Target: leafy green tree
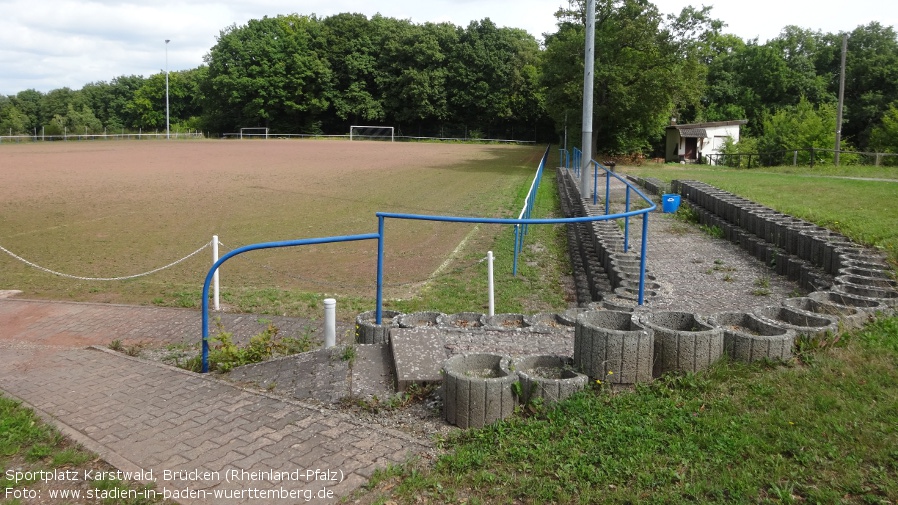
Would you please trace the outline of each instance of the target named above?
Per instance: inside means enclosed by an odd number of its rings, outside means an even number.
[[[216,43],[205,58],[208,68],[208,77],[204,80],[203,93],[206,98],[206,118],[210,129],[220,132],[246,126],[266,126],[279,131],[316,130],[328,105],[327,94],[332,81],[332,73],[324,56],[326,50],[320,24],[315,17],[293,15],[251,20],[241,28],[235,25],[221,32]]]
[[[458,40],[458,28],[449,23],[414,25],[407,21],[376,16],[372,20],[375,30],[384,33],[383,46],[378,62],[377,85],[383,100],[387,120],[396,122],[401,126],[422,128],[423,123],[439,123],[452,118],[448,101],[449,55]]]
[[[898,153],[898,103],[891,105],[887,111],[883,116],[881,123],[872,129],[869,147],[879,152]]]
[[[111,133],[118,132],[125,128],[130,128],[139,124],[138,118],[128,108],[136,93],[143,85],[147,79],[141,76],[132,75],[116,77],[109,82],[102,81],[86,84],[81,91],[88,106],[95,112],[96,116]]]
[[[488,18],[481,21],[471,22],[467,28],[459,32],[459,38],[450,55],[449,73],[447,84],[450,94],[449,105],[456,119],[466,124],[486,128],[488,136],[493,136],[497,126],[518,120],[531,120],[541,115],[542,101],[538,82],[539,48],[537,41],[524,30],[509,28],[499,28]]]
[[[43,98],[43,94],[33,89],[18,92],[14,97],[10,97],[11,103],[21,112],[26,116],[25,130],[29,132],[35,132],[40,133],[41,127],[44,123],[40,113],[40,109]]]
[[[836,106],[829,103],[814,106],[806,97],[801,97],[797,105],[782,108],[764,119],[763,134],[758,140],[758,149],[763,155],[764,163],[768,165],[789,164],[793,163],[793,150],[799,150],[798,159],[800,163],[809,163],[812,155],[808,147],[816,150],[813,155],[815,162],[832,161],[835,141]],[[842,146],[842,150],[851,150],[851,146],[845,141]]]
[[[601,0],[597,2],[596,23],[596,53],[593,132],[594,152],[621,154],[648,151],[661,142],[663,131],[672,113],[693,108],[698,104],[705,74],[702,59],[707,52],[703,49],[712,34],[719,30],[720,23],[710,18],[709,9],[687,9],[679,16],[664,17],[653,4],[643,0]],[[583,48],[585,9],[582,1],[571,2],[571,8],[559,10],[559,31],[547,38],[543,73],[549,111],[557,125],[579,123],[582,98]]]
[[[847,59],[843,136],[862,148],[868,146],[873,128],[879,124],[891,105],[898,102],[898,37],[893,27],[885,27],[876,22],[864,26],[860,26],[849,34]],[[842,37],[837,35],[831,44],[839,48],[835,53],[840,57]],[[836,83],[834,89],[839,89]],[[838,65],[839,59],[834,63]]]
[[[169,118],[170,124],[183,124],[192,128],[198,128],[198,120],[194,119],[202,113],[202,95],[200,88],[206,70],[204,66],[194,69],[169,73]],[[144,80],[141,86],[133,94],[133,98],[124,108],[123,114],[135,118],[129,126],[146,130],[164,130],[166,126],[165,121],[165,72],[155,74]]]
[[[29,131],[27,127],[28,123],[28,117],[14,105],[12,100],[5,96],[0,95],[0,135],[5,135],[10,134],[17,135],[34,133]]]
[[[384,103],[376,82],[378,71],[378,55],[381,51],[383,39],[385,35],[382,23],[372,22],[365,15],[344,13],[326,18],[322,21],[328,64],[332,72],[332,84],[327,94],[327,100],[330,104],[331,110],[340,123],[339,129],[348,131],[348,123],[371,122],[383,121],[385,117]]]

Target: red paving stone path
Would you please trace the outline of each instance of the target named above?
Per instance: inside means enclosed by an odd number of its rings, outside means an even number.
[[[149,307],[0,299],[0,390],[28,404],[70,436],[123,471],[153,470],[157,490],[189,489],[198,493],[195,499],[180,499],[181,503],[232,503],[273,504],[306,503],[304,492],[313,491],[312,503],[331,502],[356,490],[378,468],[403,461],[426,448],[425,444],[409,435],[382,427],[372,428],[348,416],[322,411],[311,405],[241,389],[230,383],[106,350],[105,346],[115,339],[161,343],[188,341],[199,337],[200,317],[197,311]],[[217,471],[211,479],[188,481],[162,480],[164,471]],[[215,498],[214,492],[235,491],[243,494],[235,499]],[[291,490],[301,498],[264,497],[270,492],[287,496]],[[294,481],[288,473],[298,471],[303,476]],[[321,492],[334,497],[329,500],[314,496]],[[227,482],[235,471],[238,479]]]

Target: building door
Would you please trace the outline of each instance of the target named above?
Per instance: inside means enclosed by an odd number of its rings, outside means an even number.
[[[695,160],[697,156],[697,138],[690,138],[688,137],[684,139],[685,141],[685,156],[684,156],[686,160]]]

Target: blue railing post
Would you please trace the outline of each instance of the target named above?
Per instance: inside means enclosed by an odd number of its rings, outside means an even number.
[[[629,240],[629,223],[630,217],[626,216],[624,219],[625,224],[624,229],[624,253],[628,252]],[[630,187],[628,184],[626,187],[625,209],[625,213],[630,213]]]
[[[593,199],[593,205],[597,205],[597,183],[599,167],[599,163],[593,162],[594,172],[594,176]],[[607,216],[607,209],[606,214]]]
[[[610,184],[611,172],[606,169],[606,182],[605,205],[605,214],[608,215],[610,211],[609,203],[610,201]]]
[[[647,242],[648,224],[649,212],[645,212],[643,215],[642,238],[641,249],[640,273],[639,284],[638,303],[640,306],[644,304],[644,297],[647,250]]]
[[[383,286],[384,254],[384,242],[385,220],[383,216],[378,216],[378,249],[377,253],[376,306],[376,324],[382,324]]]

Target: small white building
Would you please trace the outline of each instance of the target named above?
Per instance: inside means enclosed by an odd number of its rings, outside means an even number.
[[[671,125],[666,128],[665,162],[681,162],[692,163],[701,162],[704,156],[711,154],[719,154],[726,139],[731,138],[738,143],[741,125],[747,124],[747,120],[739,120],[678,125],[673,119]]]

